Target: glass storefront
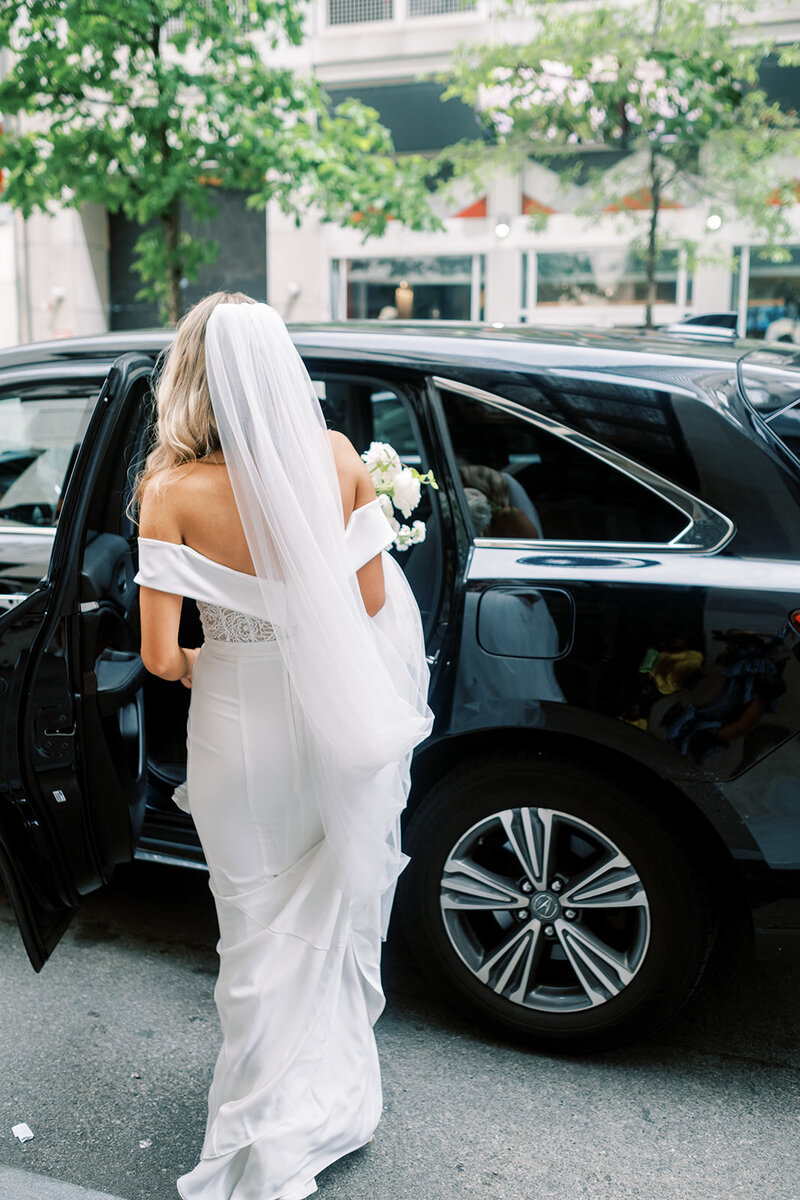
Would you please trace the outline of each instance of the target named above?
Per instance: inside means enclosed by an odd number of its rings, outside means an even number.
[[[647,286],[644,254],[625,247],[564,252],[537,252],[534,265],[526,263],[523,278],[523,307],[560,305],[583,306],[644,304],[647,299]],[[679,250],[665,250],[659,253],[656,270],[656,302],[669,304],[688,303],[691,299],[691,279],[686,278],[685,297],[681,298],[680,277],[682,269]]]
[[[338,260],[332,267],[334,318],[360,319],[443,320],[461,321],[480,320],[483,316],[484,255],[438,256],[402,259],[380,258]]]
[[[738,268],[733,272],[731,306],[739,312],[739,334],[751,337],[800,342],[800,245],[784,247],[788,255],[786,261],[773,261],[758,247],[740,246],[733,248]]]

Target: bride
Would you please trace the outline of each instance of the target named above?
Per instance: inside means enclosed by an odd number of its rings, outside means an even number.
[[[223,1036],[208,1099],[208,1116],[200,1163],[176,1182],[183,1200],[300,1200],[316,1191],[315,1174],[370,1140],[381,1115],[382,1094],[373,1026],[383,1007],[379,956],[397,878],[406,861],[399,844],[399,820],[408,794],[411,751],[429,733],[428,674],[418,609],[399,565],[384,550],[393,537],[364,463],[345,436],[327,430],[313,386],[278,313],[242,294],[217,293],[202,300],[181,320],[156,389],[156,441],[137,486],[142,660],[150,672],[191,687],[186,784],[174,798],[193,817],[207,860],[219,925],[219,976],[214,990]],[[205,637],[199,649],[178,644],[183,597],[197,601]]]

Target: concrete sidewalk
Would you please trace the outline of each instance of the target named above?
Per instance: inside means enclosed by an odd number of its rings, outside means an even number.
[[[120,1200],[106,1193],[102,1193],[26,1171],[0,1166],[0,1196],[5,1200]]]

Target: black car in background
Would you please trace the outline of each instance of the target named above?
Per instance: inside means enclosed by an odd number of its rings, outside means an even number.
[[[412,860],[401,880],[397,911],[421,963],[479,1017],[544,1046],[583,1049],[627,1041],[677,1009],[701,975],[721,919],[749,913],[761,950],[784,951],[800,940],[800,357],[790,348],[700,345],[632,334],[464,328],[415,329],[368,323],[293,329],[331,423],[364,449],[373,440],[392,442],[406,462],[434,471],[441,488],[424,496],[427,539],[400,556],[422,611],[432,675],[433,735],[416,753],[404,838]],[[131,856],[202,868],[202,856],[191,822],[170,800],[185,771],[186,689],[145,675],[139,655],[135,527],[126,513],[133,477],[148,447],[153,365],[170,334],[140,332],[28,346],[0,354],[0,866],[32,964],[40,970],[80,901]],[[184,604],[184,645],[201,642],[196,608]]]

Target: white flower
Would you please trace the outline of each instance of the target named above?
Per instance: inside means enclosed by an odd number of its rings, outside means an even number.
[[[567,90],[567,98],[576,108],[586,103],[592,98],[593,94],[592,90],[588,82],[582,79],[577,79],[571,84]]]
[[[603,107],[591,106],[588,111],[589,121],[593,131],[597,131],[600,127],[606,118],[606,111]]]
[[[384,515],[389,519],[393,519],[393,506],[391,498],[387,493],[378,494],[378,499],[380,507]]]
[[[368,451],[364,452],[361,457],[367,466],[377,489],[391,485],[396,476],[404,469],[399,456],[392,446],[387,443],[372,442]]]
[[[407,467],[403,467],[395,476],[393,480],[392,499],[395,507],[399,509],[404,517],[408,518],[413,510],[419,504],[421,493],[421,486],[419,481]]]
[[[634,77],[642,83],[642,92],[648,92],[653,90],[658,82],[665,78],[666,73],[663,65],[652,59],[641,60],[634,72]]]
[[[425,523],[419,520],[413,522],[411,529],[411,539],[412,544],[420,543],[425,540],[426,532],[426,527]]]
[[[613,54],[593,58],[590,70],[587,77],[590,82],[616,82],[618,78],[619,72],[618,62]]]
[[[395,539],[395,546],[399,551],[403,551],[407,550],[412,540],[412,531],[408,525],[401,525],[398,529]]]

